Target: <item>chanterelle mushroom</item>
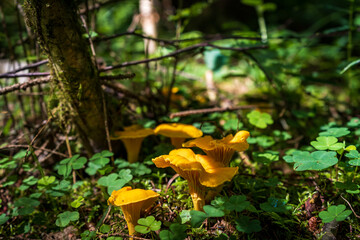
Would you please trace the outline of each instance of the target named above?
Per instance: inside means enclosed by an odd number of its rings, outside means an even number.
[[[222,166],[229,166],[230,161],[235,151],[239,151],[239,152],[247,150],[249,146],[247,139],[251,134],[247,131],[238,131],[233,137],[232,133],[221,139],[214,139],[210,136],[206,136],[189,141],[183,144],[183,147],[198,147],[202,149],[206,154],[222,164]]]
[[[211,157],[194,153],[191,149],[177,149],[172,151],[167,155],[163,155],[153,159],[152,160],[158,168],[162,168],[171,167],[182,177],[188,181],[189,190],[191,195],[195,210],[202,211],[205,204],[206,187],[216,187],[222,184],[226,181],[230,181],[237,172],[239,167],[223,167]]]
[[[157,134],[163,135],[171,138],[171,144],[177,148],[181,148],[182,143],[188,138],[197,138],[202,136],[203,132],[199,129],[191,125],[178,123],[163,123],[165,124],[161,124],[154,129],[154,133]]]
[[[135,235],[135,227],[139,218],[141,214],[155,202],[159,195],[159,194],[151,190],[135,189],[130,188],[132,187],[123,187],[122,189],[115,191],[114,190],[108,200],[108,205],[120,206],[123,212],[129,231],[129,235]]]
[[[126,127],[125,126],[124,131],[115,131],[114,136],[111,137],[112,140],[116,140],[120,139],[124,144],[127,152],[128,157],[128,161],[131,163],[137,162],[139,153],[143,139],[148,136],[154,134],[154,130],[147,128],[143,128],[139,125],[131,125],[133,126]]]

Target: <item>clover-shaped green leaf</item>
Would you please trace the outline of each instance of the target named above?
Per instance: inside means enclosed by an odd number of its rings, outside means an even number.
[[[293,151],[290,155],[288,155],[284,156],[283,158],[287,163],[291,163],[295,162],[294,157],[296,155],[298,155],[300,157],[302,156],[307,157],[309,153],[310,152],[298,150]]]
[[[137,176],[141,176],[146,174],[150,174],[151,173],[151,169],[147,167],[144,163],[137,162],[135,163],[130,164],[131,171],[133,175]]]
[[[243,127],[243,123],[240,122],[239,119],[232,119],[234,118],[227,120],[223,126],[224,130],[228,131],[231,130],[235,131],[242,128]]]
[[[162,230],[159,235],[160,239],[163,240],[182,240],[186,238],[187,236],[186,231],[188,226],[177,223],[172,223],[169,228],[171,230]]]
[[[155,220],[155,217],[151,216],[149,216],[145,218],[140,218],[138,221],[138,225],[135,226],[136,233],[137,232],[144,234],[148,233],[151,231],[155,231],[159,230],[161,226],[161,222]]]
[[[319,217],[321,218],[324,223],[328,223],[334,220],[338,221],[339,222],[344,220],[352,213],[351,210],[345,210],[346,208],[346,206],[342,204],[335,206],[330,206],[327,211],[323,211],[319,213]]]
[[[40,201],[31,198],[25,197],[21,197],[23,198],[18,199],[14,202],[14,206],[19,208],[18,210],[18,214],[21,215],[25,215],[30,214],[36,209],[34,208],[40,205]]]
[[[2,225],[8,221],[9,219],[8,215],[7,217],[6,214],[5,215],[4,213],[0,215],[0,225]]]
[[[277,212],[282,213],[287,211],[291,209],[291,206],[287,205],[286,206],[286,202],[284,199],[280,199],[271,197],[269,198],[268,198],[267,202],[263,203],[260,204],[260,208],[264,211],[269,212]]]
[[[70,222],[71,221],[77,221],[79,218],[79,213],[76,211],[73,212],[67,211],[63,213],[62,213],[57,216],[57,219],[55,224],[60,227],[66,227]]]
[[[239,232],[250,233],[257,232],[261,231],[261,228],[260,221],[255,219],[253,220],[249,220],[251,219],[247,216],[240,216],[240,217],[236,219],[236,228]]]
[[[360,166],[360,153],[356,150],[352,150],[348,153],[344,155],[349,158],[350,159],[351,159],[348,163],[353,166]]]
[[[192,124],[194,125],[192,126],[194,126],[198,128],[202,130],[201,131],[205,134],[213,134],[215,132],[216,128],[216,126],[208,122],[201,123],[197,122]]]
[[[322,170],[334,165],[337,164],[338,160],[336,156],[336,152],[316,151],[317,152],[313,152],[310,154],[309,152],[299,155],[294,155],[293,157],[294,163],[295,161],[294,168],[296,171],[313,170]]]
[[[350,132],[348,129],[349,128],[343,127],[333,127],[335,128],[330,128],[327,130],[318,134],[321,136],[333,136],[338,138],[339,137],[345,136],[351,133]]]
[[[256,110],[254,110],[247,114],[247,118],[249,119],[250,124],[251,124],[259,128],[261,128],[263,129],[267,127],[267,125],[269,125],[273,124],[273,121],[270,114],[266,113],[262,113]]]
[[[182,210],[179,215],[181,219],[181,223],[183,224],[191,220],[191,217],[190,210]]]
[[[106,224],[102,224],[99,230],[100,230],[101,233],[107,233],[111,230],[111,226]]]
[[[274,130],[273,133],[274,136],[278,138],[282,141],[285,141],[291,139],[291,135],[287,132],[286,131]]]
[[[190,211],[191,218],[191,222],[192,227],[196,227],[194,228],[200,227],[204,220],[209,217],[222,217],[224,216],[224,212],[222,210],[209,205],[205,205],[203,208],[204,212],[193,210]]]
[[[121,189],[124,185],[130,181],[133,177],[131,174],[131,170],[127,169],[123,169],[118,173],[120,174],[113,173],[107,176],[105,176],[101,177],[98,181],[98,184],[102,186],[106,186],[108,189],[108,194],[111,195],[112,191]]]
[[[84,157],[80,157],[80,156],[78,153],[70,158],[65,159],[61,161],[59,166],[58,167],[58,174],[64,176],[64,177],[68,177],[71,173],[73,169],[76,170],[81,169],[87,161],[88,160]]]
[[[260,152],[253,152],[253,157],[256,162],[259,162],[265,164],[269,164],[275,161],[278,161],[279,159],[279,153],[275,151],[271,151],[269,150],[262,153]]]
[[[360,125],[360,119],[358,118],[352,118],[347,124],[348,127],[359,127]]]
[[[336,151],[341,149],[345,147],[345,144],[343,143],[339,143],[337,138],[332,136],[322,136],[315,139],[318,141],[313,141],[310,143],[315,149],[320,150],[327,150]]]
[[[224,203],[224,208],[230,211],[236,210],[234,211],[239,212],[240,212],[244,210],[249,206],[250,206],[250,202],[248,201],[246,201],[246,196],[242,195],[234,195],[233,197],[232,195],[228,201]]]

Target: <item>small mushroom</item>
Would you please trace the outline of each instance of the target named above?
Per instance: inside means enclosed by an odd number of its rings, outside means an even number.
[[[139,125],[133,125],[128,127],[124,127],[124,131],[115,131],[114,136],[111,137],[112,140],[119,140],[119,139],[124,143],[127,153],[128,162],[133,163],[138,161],[138,157],[143,139],[148,136],[154,134],[154,130],[147,128],[143,128]]]
[[[121,189],[116,191],[114,190],[108,200],[108,205],[120,206],[124,215],[129,231],[129,235],[134,235],[136,231],[135,232],[135,227],[137,224],[137,222],[143,212],[147,209],[155,202],[159,195],[159,194],[151,190],[135,189],[130,188],[132,187],[124,187]]]
[[[210,136],[206,136],[189,141],[183,144],[183,147],[198,147],[202,149],[206,154],[222,164],[222,166],[229,166],[232,157],[236,150],[240,152],[247,150],[249,146],[247,139],[250,135],[248,131],[238,131],[233,137],[232,133],[221,139],[214,139]]]
[[[202,136],[203,134],[201,130],[191,125],[178,123],[163,123],[165,124],[161,124],[155,128],[154,132],[157,134],[163,135],[171,138],[171,144],[177,148],[181,148],[182,147],[182,143],[188,138],[197,138]]]
[[[162,168],[171,167],[182,177],[187,180],[194,207],[195,210],[202,211],[205,204],[206,187],[209,187],[213,188],[218,186],[227,181],[230,181],[237,172],[239,167],[222,167],[220,164],[210,157],[205,155],[196,154],[190,149],[177,149],[172,151],[167,155],[163,155],[153,159],[152,160],[158,168]]]

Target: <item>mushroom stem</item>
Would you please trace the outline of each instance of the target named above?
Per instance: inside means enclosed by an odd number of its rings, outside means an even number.
[[[172,145],[176,148],[182,148],[182,144],[185,140],[187,138],[180,138],[172,137],[171,140]]]
[[[137,162],[143,138],[138,138],[140,139],[121,139],[123,142],[125,146],[127,153],[127,158],[128,162],[133,163]]]
[[[205,193],[204,189],[200,189],[202,188],[200,187],[189,186],[189,190],[192,200],[194,206],[194,210],[201,211],[203,211],[203,208],[205,204]]]

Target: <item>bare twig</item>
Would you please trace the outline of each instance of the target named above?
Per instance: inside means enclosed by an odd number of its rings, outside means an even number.
[[[352,206],[349,201],[345,199],[342,195],[341,193],[340,197],[348,204],[355,216],[355,217],[360,218],[360,216],[358,216],[352,207]]]
[[[180,176],[179,174],[175,174],[168,182],[166,187],[165,194],[166,194],[172,183],[176,178]]]
[[[116,80],[131,79],[135,77],[136,76],[135,73],[129,73],[127,74],[111,75],[104,76],[100,76],[100,79],[103,80]]]
[[[18,90],[24,90],[27,88],[32,86],[50,82],[51,78],[50,76],[46,76],[48,77],[39,78],[32,80],[29,81],[24,83],[19,83],[6,87],[0,89],[0,95],[1,95]]]
[[[198,48],[209,47],[224,49],[229,50],[240,51],[244,51],[254,49],[264,49],[268,47],[269,46],[264,45],[254,46],[239,48],[226,48],[205,42],[201,43],[177,50],[169,54],[158,57],[147,59],[140,60],[136,61],[125,62],[121,64],[113,66],[110,66],[100,69],[100,71],[108,71],[116,69],[134,65],[142,64],[150,62],[157,61],[167,58],[176,56],[183,53],[191,51]]]
[[[39,147],[33,146],[34,149],[37,149],[47,152],[57,155],[64,157],[68,157],[67,155],[50,149]],[[17,148],[27,148],[30,146],[28,145],[15,145],[9,144],[11,145],[7,145],[3,147],[0,147],[0,150],[6,149]]]
[[[24,83],[20,83],[16,84],[6,87],[0,89],[0,95],[6,94],[17,90],[24,90],[32,86],[50,82],[52,78],[50,77],[52,76],[47,76],[47,77],[32,79],[34,80],[30,80]],[[111,76],[100,76],[100,79],[103,80],[113,80],[117,79],[120,80],[125,79],[129,79],[135,77],[135,74],[133,73],[129,73],[131,74],[122,74]]]
[[[23,67],[17,69],[3,74],[0,74],[0,78],[8,78],[8,75],[17,73],[18,72],[29,69],[38,67],[42,65],[46,64],[50,61],[46,60],[43,60],[41,61],[27,65]]]
[[[216,112],[220,112],[233,111],[246,109],[265,108],[271,108],[269,107],[263,107],[255,105],[247,105],[245,106],[230,107],[222,108],[218,108],[220,107],[202,109],[190,110],[174,113],[170,114],[170,118],[187,116],[189,115],[200,114],[204,114]]]
[[[27,77],[39,77],[48,76],[51,74],[48,72],[35,72],[33,73],[22,73],[18,74],[12,73],[5,73],[0,75],[0,78],[10,78]]]

